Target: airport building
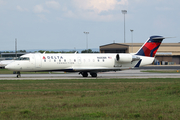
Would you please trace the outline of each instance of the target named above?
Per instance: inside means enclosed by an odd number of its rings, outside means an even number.
[[[14,53],[0,53],[0,57],[1,55],[0,60],[6,60],[15,59],[16,58],[16,54],[18,58],[19,57],[27,53],[16,53],[18,54]]]
[[[161,43],[161,45],[158,50],[155,57],[156,57],[156,59],[154,63],[155,64],[160,64],[165,65],[170,64],[168,65],[173,64],[180,64],[180,43]],[[113,44],[109,44],[100,46],[100,52],[103,53],[136,53],[144,43],[111,43]]]

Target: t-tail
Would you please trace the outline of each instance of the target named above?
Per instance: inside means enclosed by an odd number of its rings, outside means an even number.
[[[158,49],[161,44],[161,43],[165,38],[161,36],[151,36],[143,45],[138,51],[136,54],[137,55],[141,56],[154,57]]]

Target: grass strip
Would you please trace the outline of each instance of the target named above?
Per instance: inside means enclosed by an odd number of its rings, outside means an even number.
[[[140,72],[144,72],[157,73],[180,73],[180,71],[178,70],[144,70],[146,71],[142,71]]]
[[[147,79],[96,79],[64,80],[7,80],[0,81],[0,119],[16,119],[20,120],[29,119],[37,120],[42,119],[52,120],[67,119],[67,120],[72,119],[102,120],[106,119],[109,120],[115,119],[150,120],[158,120],[165,119],[172,120],[179,119],[180,105],[179,99],[180,97],[180,80],[177,78],[155,78],[157,79],[151,78]]]

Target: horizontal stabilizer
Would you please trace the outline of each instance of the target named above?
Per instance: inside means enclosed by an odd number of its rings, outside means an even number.
[[[153,39],[154,40],[159,39],[163,39],[172,38],[176,38],[174,37],[156,37],[151,39]]]

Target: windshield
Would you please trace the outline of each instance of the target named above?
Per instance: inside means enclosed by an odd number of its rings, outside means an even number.
[[[20,57],[15,60],[30,60],[29,57]]]

